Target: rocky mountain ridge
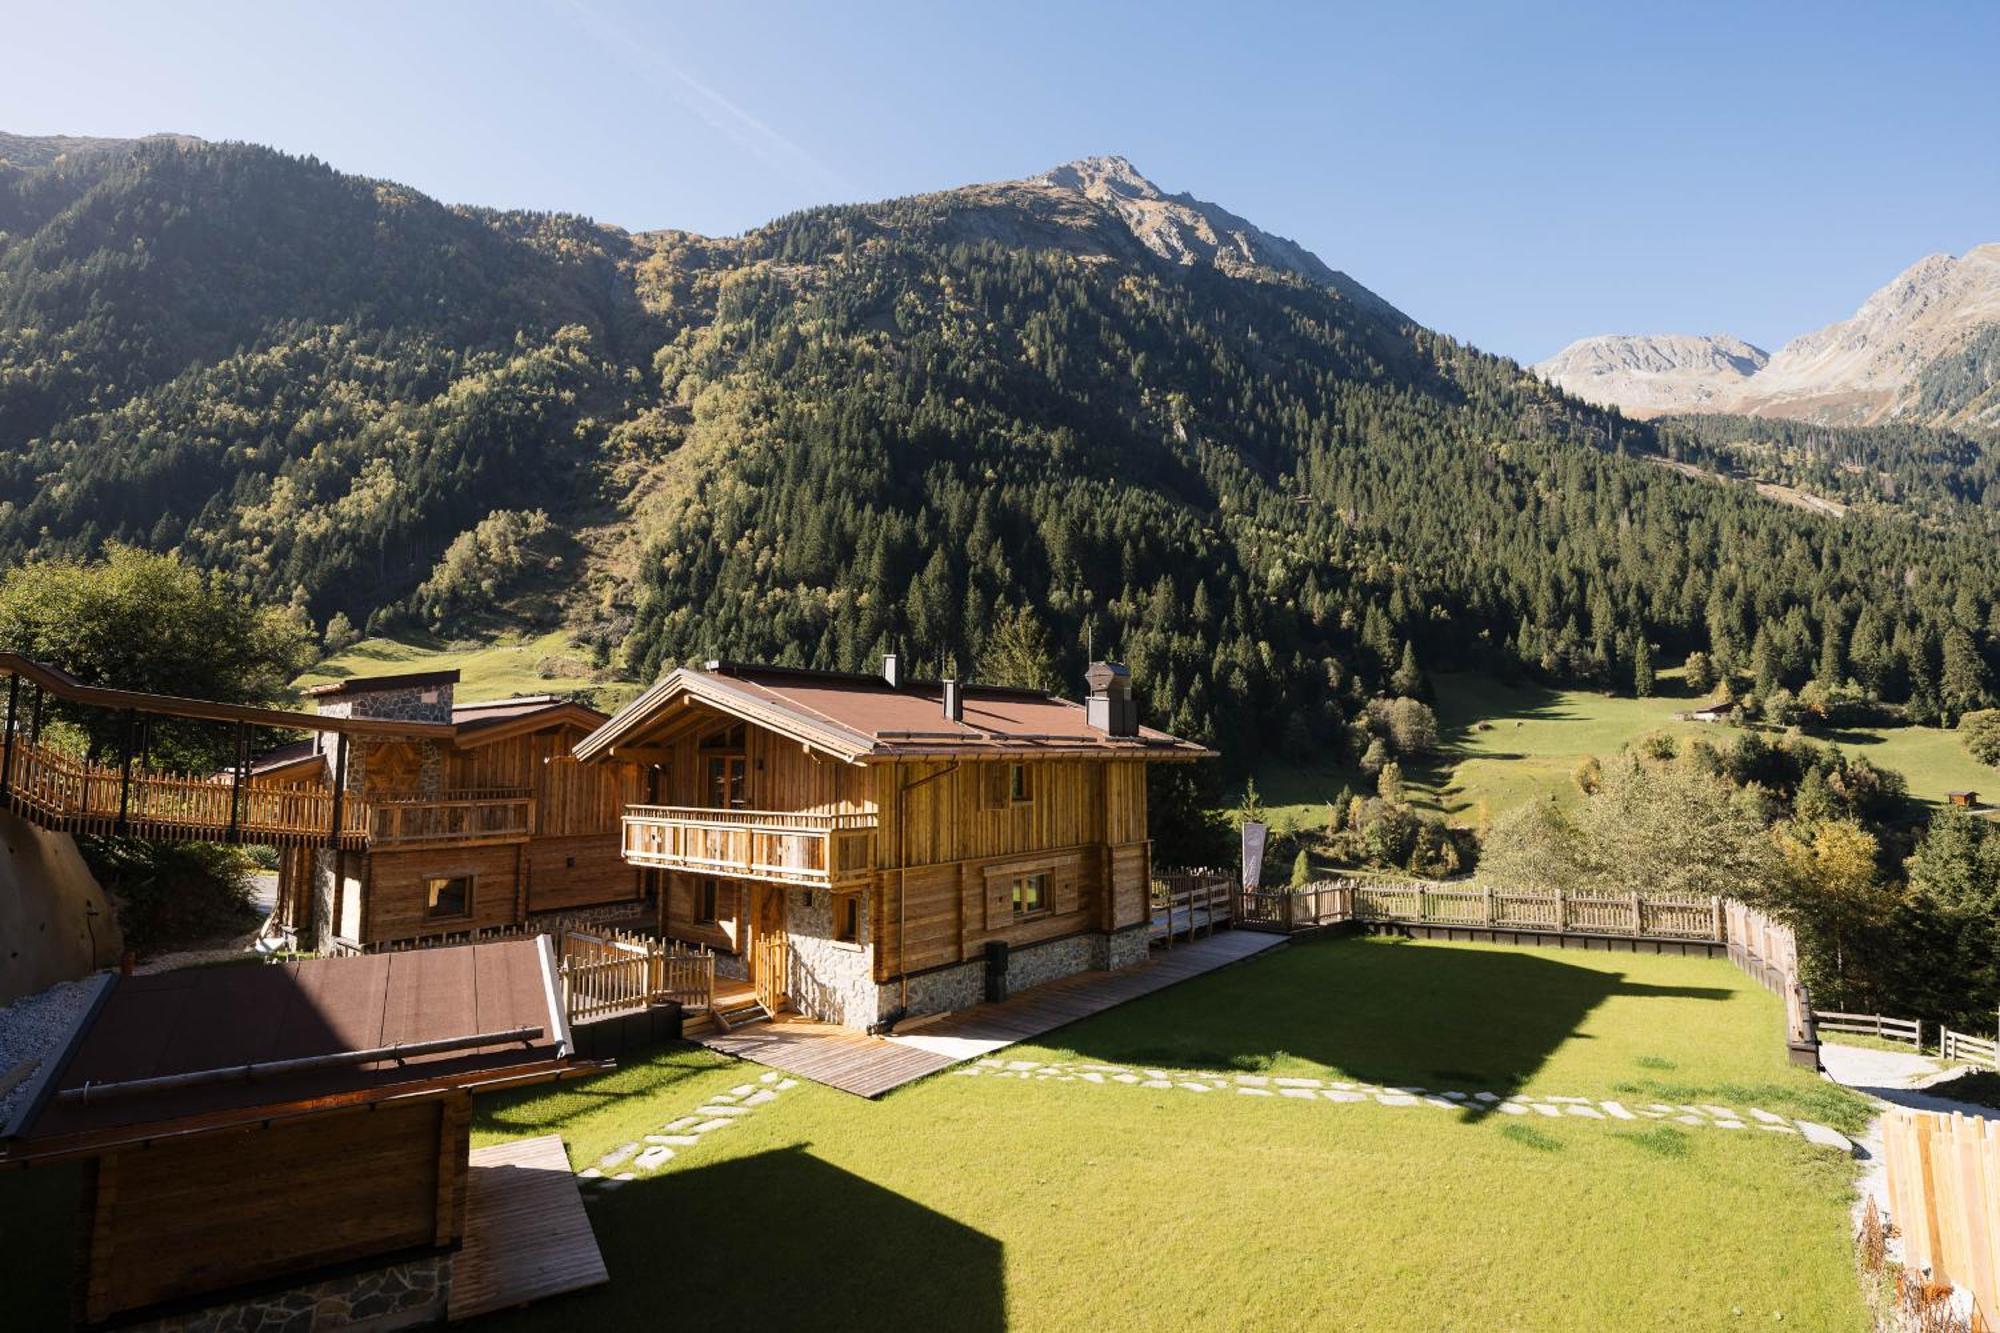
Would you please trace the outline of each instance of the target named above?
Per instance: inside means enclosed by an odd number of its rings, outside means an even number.
[[[1874,425],[1894,421],[1945,427],[2000,428],[1992,356],[1984,350],[2000,325],[2000,243],[1988,243],[1957,257],[1942,253],[1925,256],[1871,295],[1851,317],[1792,340],[1759,365],[1727,352],[1730,346],[1749,347],[1736,338],[1613,336],[1581,339],[1532,368],[1545,379],[1592,402],[1642,417],[1693,411],[1799,419],[1827,425]]]

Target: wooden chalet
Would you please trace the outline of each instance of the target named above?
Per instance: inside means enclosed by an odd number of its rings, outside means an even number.
[[[639,912],[640,876],[619,855],[623,807],[642,797],[631,772],[579,764],[571,746],[606,720],[596,709],[546,695],[457,704],[455,671],[354,678],[308,690],[316,710],[304,712],[156,695],[91,685],[18,655],[0,653],[6,708],[0,743],[0,805],[45,828],[63,832],[269,845],[280,851],[280,888],[275,923],[291,943],[307,949],[354,952],[470,938],[563,912]],[[153,766],[147,740],[154,722],[228,727],[234,736],[235,761],[222,773],[168,773]],[[122,717],[123,746],[114,763],[61,750],[44,736],[45,717],[54,704]],[[275,737],[282,743],[260,751],[255,741]]]
[[[83,1162],[77,1316],[91,1325],[237,1306],[217,1327],[315,1327],[314,1309],[393,1318],[396,1326],[445,1316],[455,1280],[483,1282],[479,1272],[453,1272],[454,1254],[468,1237],[468,1194],[477,1221],[481,1192],[529,1183],[519,1172],[475,1179],[468,1152],[471,1095],[595,1068],[570,1063],[570,1039],[547,937],[384,955],[95,978],[93,1000],[57,1053],[45,1061],[12,1123],[0,1126],[0,1167]],[[569,1208],[554,1205],[547,1229],[596,1255],[572,1177],[563,1169]]]
[[[757,1001],[722,1020],[746,1021],[787,1010],[861,1029],[967,1006],[1001,989],[1144,960],[1148,946],[1150,857],[1146,765],[1207,757],[1203,747],[1138,725],[1127,671],[1112,663],[1091,666],[1084,705],[1036,691],[903,678],[892,656],[879,676],[720,663],[677,669],[575,747],[585,766],[625,774],[611,785],[644,794],[622,812],[622,856],[647,877],[662,934],[720,951],[719,968],[750,981]]]
[[[334,785],[368,812],[359,846],[291,848],[281,858],[279,919],[301,943],[324,950],[366,951],[416,942],[469,937],[550,914],[634,904],[642,891],[638,875],[620,859],[618,831],[622,808],[638,794],[621,786],[628,774],[581,766],[569,751],[575,742],[605,721],[605,715],[578,703],[540,695],[463,704],[454,702],[457,671],[352,678],[306,690],[320,717],[428,724],[439,730],[354,736],[328,732],[305,754],[295,750],[266,756],[267,781]]]

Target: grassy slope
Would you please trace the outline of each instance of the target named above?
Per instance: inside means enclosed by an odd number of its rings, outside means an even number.
[[[1433,682],[1444,752],[1434,764],[1413,767],[1406,775],[1414,803],[1457,824],[1477,826],[1482,804],[1491,819],[1530,799],[1550,795],[1566,801],[1577,797],[1572,775],[1585,757],[1614,755],[1625,743],[1652,732],[1703,736],[1727,745],[1736,734],[1733,728],[1676,721],[1675,715],[1693,702],[1673,692],[1642,699],[1583,691],[1507,685],[1484,677],[1440,674]],[[2000,791],[2000,772],[1974,761],[1954,732],[1931,727],[1856,728],[1828,734],[1808,733],[1905,775],[1916,798],[1936,804],[1955,788]],[[1325,805],[1346,784],[1361,793],[1373,788],[1357,770],[1335,765],[1292,765],[1279,762],[1258,771],[1259,790],[1272,813],[1316,825],[1324,821]],[[1669,672],[1660,681],[1663,691],[1678,691],[1679,681]]]
[[[1353,1326],[1374,1329],[1721,1329],[1783,1313],[1787,1326],[1831,1330],[1865,1327],[1846,1236],[1852,1165],[1789,1136],[1566,1120],[1469,1119],[1457,1113],[940,1076],[871,1103],[812,1085],[591,1206],[614,1281],[608,1288],[500,1320],[518,1328],[648,1326],[666,1308],[691,1325],[739,1321],[748,1309],[769,1326],[1032,1328]],[[1759,1093],[1760,1103],[1814,1105],[1830,1120],[1853,1114],[1783,1062],[1776,1005],[1723,963],[1358,942],[1307,944],[1122,1008],[1009,1054],[1043,1060],[1077,1052],[1123,1061],[1257,1058],[1277,1065],[1432,1078],[1435,1064],[1472,1084],[1615,1096],[1628,1087]],[[579,1088],[488,1103],[475,1132],[481,1141],[558,1128],[581,1165],[744,1078],[745,1066],[683,1047]]]
[[[600,708],[615,709],[635,694],[638,686],[625,682],[591,682],[588,653],[576,646],[566,631],[556,631],[536,637],[503,637],[486,643],[470,645],[433,640],[373,638],[362,641],[314,666],[293,683],[301,687],[353,676],[457,668],[462,674],[456,697],[462,701],[480,701],[520,694],[559,693],[589,689]],[[550,659],[563,664],[560,672],[544,676],[538,667]]]

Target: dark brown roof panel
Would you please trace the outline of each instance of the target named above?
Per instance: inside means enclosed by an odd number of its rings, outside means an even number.
[[[439,685],[454,685],[460,680],[460,673],[456,668],[423,672],[349,677],[341,680],[305,688],[300,692],[307,697],[319,698]]]

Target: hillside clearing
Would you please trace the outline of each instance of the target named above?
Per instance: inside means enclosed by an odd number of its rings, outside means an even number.
[[[426,637],[368,638],[324,659],[292,682],[296,689],[354,676],[455,669],[462,675],[455,697],[463,703],[524,694],[588,692],[597,707],[610,712],[637,693],[638,686],[626,681],[596,679],[609,673],[593,668],[588,650],[576,644],[568,632],[559,630],[535,636],[505,636],[481,643],[450,642]]]

